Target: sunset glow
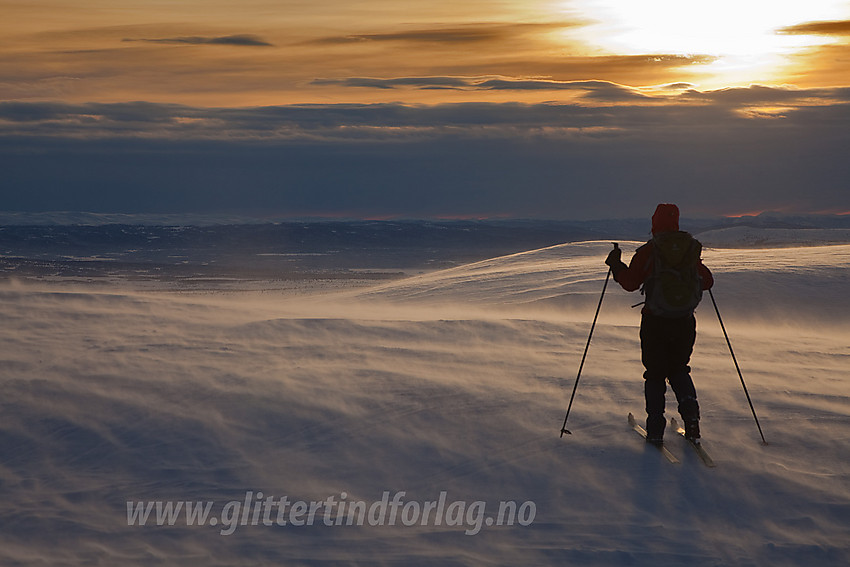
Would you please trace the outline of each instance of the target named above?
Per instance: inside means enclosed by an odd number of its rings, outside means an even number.
[[[722,0],[698,7],[691,3],[672,0],[653,0],[645,2],[621,2],[614,0],[587,0],[586,11],[600,23],[590,28],[587,40],[614,52],[637,54],[669,53],[678,54],[702,54],[717,57],[716,61],[702,69],[710,86],[717,87],[763,80],[781,80],[789,59],[804,49],[817,47],[831,42],[822,37],[779,33],[782,29],[810,20],[829,20],[847,16],[847,3],[834,1],[784,2]]]
[[[825,0],[782,2],[723,0],[706,5],[672,1],[536,0],[529,2],[448,2],[247,0],[238,4],[220,1],[0,1],[0,106],[0,133],[25,157],[44,148],[39,140],[87,140],[130,139],[195,145],[212,140],[222,143],[286,142],[328,156],[314,144],[349,145],[359,156],[369,147],[370,166],[347,157],[319,171],[287,165],[297,181],[283,190],[277,184],[282,175],[262,171],[284,163],[276,157],[247,170],[275,196],[295,189],[313,194],[346,184],[359,187],[326,214],[362,207],[347,200],[368,194],[377,183],[388,196],[365,206],[360,214],[371,217],[399,215],[410,204],[395,187],[402,173],[387,170],[407,162],[444,177],[446,202],[415,199],[430,206],[427,214],[475,215],[486,209],[496,215],[549,214],[553,195],[534,205],[517,191],[531,179],[551,193],[562,179],[581,179],[561,205],[591,216],[606,208],[587,209],[583,183],[617,195],[637,180],[651,195],[678,194],[682,176],[704,182],[706,195],[720,184],[737,197],[758,190],[752,202],[727,205],[696,198],[693,207],[725,213],[795,204],[807,210],[847,209],[846,191],[838,191],[845,178],[845,167],[827,156],[846,154],[846,88],[850,70],[850,3]],[[7,206],[38,207],[25,198],[36,185],[55,196],[52,207],[90,207],[53,191],[60,181],[41,177],[48,171],[62,171],[61,184],[110,187],[142,184],[139,174],[126,182],[117,168],[114,177],[93,179],[92,167],[79,168],[64,149],[54,155],[65,165],[20,173]],[[464,174],[430,166],[451,141],[476,154],[461,158],[459,152],[447,152]],[[388,161],[383,143],[433,144],[434,156],[420,150]],[[182,172],[156,179],[166,184],[206,176],[206,170],[173,162]],[[804,178],[810,187],[823,187],[820,201],[808,203],[795,192]],[[505,186],[494,194],[511,197],[502,204],[480,203],[488,183]],[[287,195],[292,210],[321,210],[327,200],[307,203]],[[747,161],[728,150],[751,135]],[[497,174],[475,163],[511,164],[512,170]],[[523,160],[514,144],[542,144]],[[484,159],[495,139],[506,158]],[[646,176],[635,151],[657,162]],[[772,130],[782,121],[789,143],[780,143]],[[471,191],[460,210],[453,210],[458,191]],[[689,144],[695,145],[683,159],[666,159]],[[400,183],[409,188],[428,178],[419,174]],[[755,173],[768,171],[777,181],[766,183]],[[21,160],[8,154],[9,168],[23,167]],[[601,151],[584,154],[590,139]],[[614,168],[606,154],[624,160]],[[245,175],[245,163],[229,167]],[[809,169],[790,173],[790,163]],[[233,147],[225,155],[243,155]],[[106,155],[100,163],[116,163]]]
[[[463,77],[548,78],[561,81],[599,79],[637,87],[685,81],[706,89],[748,85],[754,82],[790,83],[789,70],[797,57],[847,37],[835,34],[780,33],[799,24],[850,18],[847,2],[740,2],[725,0],[698,9],[689,3],[661,0],[637,3],[608,0],[491,4],[478,2],[411,5],[376,0],[364,5],[331,0],[320,4],[251,0],[238,6],[220,2],[122,2],[120,10],[111,2],[2,2],[3,54],[0,58],[0,96],[7,100],[57,99],[91,101],[150,100],[207,105],[244,105],[342,101],[399,100],[399,90],[411,101],[424,102],[469,99],[451,89],[393,89],[393,95],[338,82],[348,78]],[[477,92],[475,99],[502,100],[506,97]],[[532,101],[541,98],[526,92],[521,98]]]

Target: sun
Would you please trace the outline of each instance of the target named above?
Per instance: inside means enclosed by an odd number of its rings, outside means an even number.
[[[705,77],[704,86],[724,86],[768,80],[780,80],[788,56],[801,50],[828,41],[814,36],[782,34],[777,30],[800,23],[844,18],[848,17],[848,3],[832,0],[716,0],[706,3],[683,0],[576,0],[582,11],[596,23],[585,28],[586,40],[607,51],[622,54],[652,54],[707,55],[715,58],[713,63],[689,71],[698,71]],[[576,8],[576,1],[569,5]]]

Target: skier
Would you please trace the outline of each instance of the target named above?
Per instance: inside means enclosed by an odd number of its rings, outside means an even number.
[[[696,338],[696,323],[693,311],[703,292],[713,286],[713,276],[699,257],[701,245],[687,233],[679,231],[679,210],[675,204],[659,204],[652,218],[652,239],[637,249],[628,267],[621,261],[621,249],[615,248],[604,261],[610,267],[615,280],[627,291],[635,291],[640,287],[646,298],[642,312],[640,332],[642,362],[644,366],[647,442],[661,445],[666,424],[665,411],[666,382],[669,381],[678,402],[678,410],[684,422],[686,437],[695,441],[700,438],[699,423],[700,417],[696,391],[690,373],[689,361]],[[689,252],[676,255],[678,265],[671,268],[667,248],[673,240],[677,249],[689,248]],[[664,296],[669,296],[664,286],[677,286],[680,298],[677,305],[671,306]],[[693,276],[688,280],[688,253]],[[677,268],[682,273],[669,277]]]

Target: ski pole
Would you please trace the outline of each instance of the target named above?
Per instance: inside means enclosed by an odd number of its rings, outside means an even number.
[[[591,340],[593,332],[602,303],[609,279],[612,271],[609,267],[593,320],[588,338],[580,364],[568,406],[562,428],[559,437],[563,437],[564,433],[571,434],[571,431],[566,429],[567,422],[576,392],[585,360]],[[618,243],[613,243],[614,248],[618,250]]]
[[[729,337],[727,333],[711,289],[708,289],[709,293],[722,330],[729,349],[744,391],[761,437],[763,446],[768,444],[763,433],[750,396],[732,347]]]

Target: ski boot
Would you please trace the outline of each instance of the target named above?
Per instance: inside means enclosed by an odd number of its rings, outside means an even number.
[[[649,415],[646,420],[646,433],[647,431],[646,442],[654,445],[663,445],[663,437],[666,424],[666,418],[662,415]]]
[[[698,442],[700,435],[699,420],[700,418],[699,405],[695,397],[688,396],[683,398],[679,404],[679,411],[684,423],[685,436],[689,441]]]
[[[685,437],[690,441],[698,443],[700,438],[699,419],[693,420],[684,421]]]

